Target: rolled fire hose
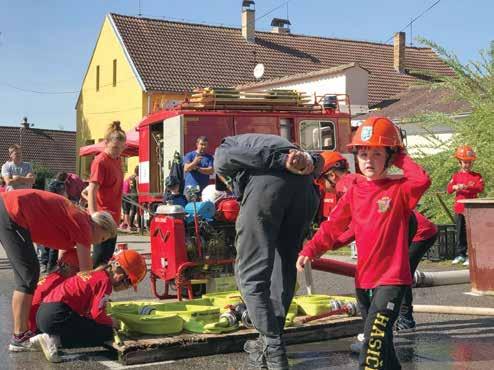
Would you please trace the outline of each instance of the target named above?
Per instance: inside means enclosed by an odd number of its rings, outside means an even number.
[[[427,313],[446,314],[463,315],[486,316],[494,316],[494,309],[492,308],[473,307],[457,306],[426,305],[418,305],[414,304],[413,309],[415,313]]]

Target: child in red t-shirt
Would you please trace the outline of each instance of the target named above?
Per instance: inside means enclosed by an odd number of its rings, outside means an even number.
[[[319,188],[321,195],[321,202],[318,214],[318,221],[326,220],[333,208],[335,207],[339,197],[336,190],[336,185],[339,179],[346,175],[348,172],[348,161],[338,152],[328,151],[324,151],[320,154],[323,160],[323,166],[320,177],[315,181]]]
[[[36,319],[36,315],[40,305],[48,293],[65,280],[70,277],[74,276],[79,270],[78,258],[76,249],[72,249],[65,252],[58,261],[56,270],[39,280],[33,296],[32,304],[29,316],[29,328],[33,333],[37,333]]]
[[[386,117],[371,117],[363,122],[354,136],[350,145],[356,153],[359,167],[366,181],[357,181],[340,200],[327,221],[322,223],[318,232],[303,248],[297,261],[297,269],[301,272],[306,262],[333,248],[338,238],[352,223],[358,250],[358,260],[355,280],[357,297],[362,315],[365,321],[363,350],[360,354],[359,363],[361,369],[401,369],[394,350],[393,339],[393,325],[397,318],[405,289],[411,285],[412,279],[408,255],[409,235],[409,220],[413,210],[422,195],[430,185],[429,177],[422,168],[403,152],[404,147],[399,129]],[[404,176],[400,179],[387,178],[387,168],[392,164],[403,170]]]
[[[455,192],[455,202],[454,207],[456,226],[456,256],[451,263],[455,264],[462,263],[468,267],[466,230],[464,214],[464,204],[457,201],[464,199],[468,199],[477,198],[479,193],[484,190],[484,182],[480,173],[474,172],[471,169],[476,158],[476,154],[470,146],[462,145],[457,148],[455,155],[459,162],[460,166],[460,171],[456,172],[448,184],[447,189],[449,194]]]
[[[80,347],[99,346],[113,337],[113,327],[119,327],[119,322],[106,314],[106,306],[112,291],[121,291],[132,287],[136,288],[139,282],[143,280],[147,271],[145,260],[140,254],[133,250],[125,250],[113,256],[108,265],[89,272],[82,272],[66,280],[50,291],[41,304],[37,312],[36,321],[38,328],[42,333],[31,340],[40,345],[48,361],[57,362],[61,361],[58,351],[58,346],[71,347]]]

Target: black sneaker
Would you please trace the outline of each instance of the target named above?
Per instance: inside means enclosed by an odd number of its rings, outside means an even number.
[[[413,318],[406,318],[402,316],[401,316],[396,320],[395,330],[397,333],[401,333],[414,332],[416,328],[416,324]]]

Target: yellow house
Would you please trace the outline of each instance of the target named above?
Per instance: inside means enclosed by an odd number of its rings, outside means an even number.
[[[161,92],[151,92],[146,89],[141,78],[134,65],[115,25],[112,15],[110,13],[105,19],[84,78],[76,106],[77,116],[77,148],[104,140],[106,130],[111,122],[117,120],[121,122],[122,128],[126,131],[136,126],[142,117],[167,105],[183,100],[184,94]],[[85,178],[89,176],[91,162],[93,157],[77,157],[77,172]],[[129,158],[125,162],[126,172],[131,173],[138,162],[137,158]]]
[[[105,18],[84,78],[77,103],[77,147],[99,142],[104,136],[106,128],[113,120],[120,120],[125,131],[131,129],[147,114],[176,104],[196,87],[230,87],[255,82],[253,71],[257,64],[263,64],[264,73],[257,82],[280,79],[298,74],[311,73],[351,63],[357,63],[369,73],[367,91],[369,109],[378,108],[422,78],[424,74],[416,71],[426,71],[439,75],[451,75],[452,71],[430,48],[406,47],[404,32],[397,33],[392,44],[291,34],[289,28],[275,25],[271,31],[255,31],[255,8],[243,7],[241,15],[242,28],[238,28],[196,24],[113,14],[108,14]],[[91,158],[77,159],[77,170],[83,177],[88,175]],[[137,158],[131,158],[126,164],[130,173],[137,163]]]

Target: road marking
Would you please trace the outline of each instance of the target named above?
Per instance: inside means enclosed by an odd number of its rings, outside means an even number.
[[[122,370],[126,369],[139,368],[151,366],[155,366],[173,363],[176,361],[171,360],[167,361],[148,363],[144,364],[130,365],[123,365],[116,361],[106,360],[102,360],[104,361],[97,361],[101,364],[112,370]]]

